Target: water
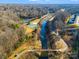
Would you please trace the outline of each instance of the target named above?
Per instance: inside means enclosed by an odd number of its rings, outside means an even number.
[[[48,59],[48,56],[44,57],[39,57],[39,59]]]
[[[26,23],[30,21],[32,19],[27,18],[25,20],[24,18],[24,23]]]
[[[48,56],[40,56],[39,59],[48,59]],[[25,18],[24,21],[26,23],[27,23],[32,19],[26,18]]]

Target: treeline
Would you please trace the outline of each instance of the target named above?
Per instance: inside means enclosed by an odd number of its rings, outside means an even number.
[[[20,17],[26,18],[27,17],[37,17],[35,16],[39,17],[43,15],[47,14],[47,12],[48,12],[46,8],[42,7],[38,7],[30,5],[31,6],[27,5],[1,5],[0,7],[0,11],[7,11],[15,13]]]
[[[41,5],[43,4],[39,4],[33,5],[35,4],[28,4],[30,5],[26,4],[21,5],[19,4],[7,4],[3,5],[0,5],[0,11],[7,11],[15,13],[20,17],[24,18],[29,17],[34,17],[38,16],[39,17],[48,13],[54,13],[58,10],[63,8],[67,10],[65,11],[67,11],[72,14],[73,14],[77,13],[78,15],[79,11],[79,5],[76,4],[76,5],[65,4],[61,5],[63,4],[58,5],[54,4],[45,4]]]

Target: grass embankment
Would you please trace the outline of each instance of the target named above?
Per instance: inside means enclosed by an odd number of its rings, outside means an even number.
[[[31,37],[27,37],[29,36],[25,34],[25,30],[26,31],[23,27],[21,27],[23,24],[23,19],[20,19],[20,20],[22,24],[20,24],[16,23],[11,25],[10,27],[14,29],[16,32],[18,36],[18,40],[17,41],[12,48],[12,51],[7,53],[9,54],[7,55],[11,55],[13,52],[14,51],[23,44],[29,40],[30,40]]]

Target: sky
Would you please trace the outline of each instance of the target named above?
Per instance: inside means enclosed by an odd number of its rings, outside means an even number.
[[[12,4],[10,3],[21,4],[79,4],[79,0],[0,0],[0,3],[9,3]]]

